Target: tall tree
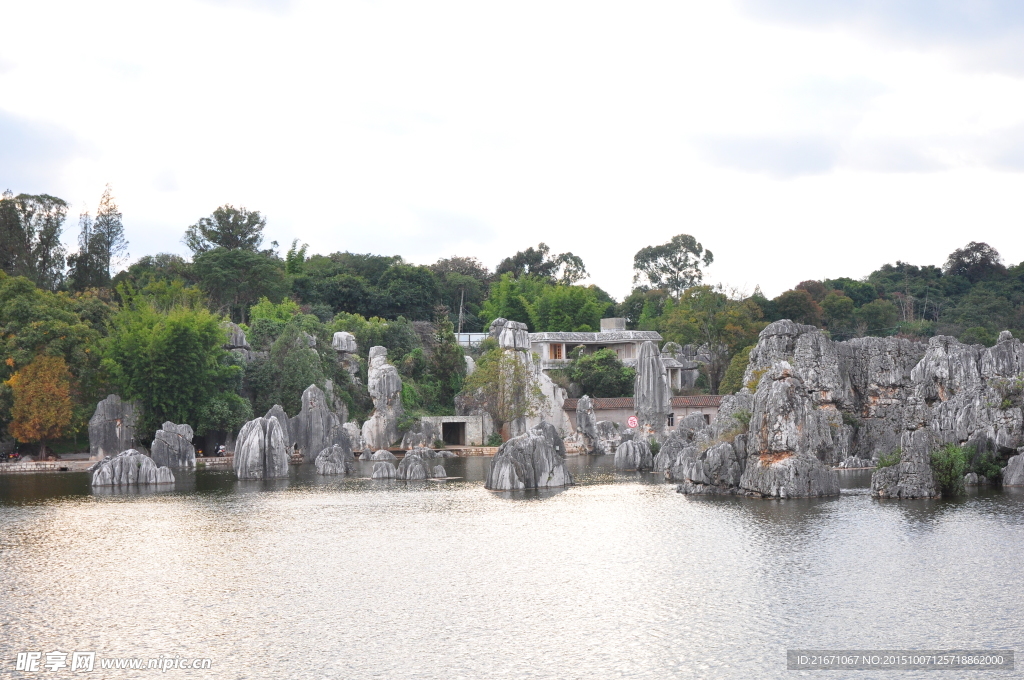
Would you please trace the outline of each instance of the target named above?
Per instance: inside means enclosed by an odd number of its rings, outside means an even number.
[[[263,230],[266,225],[266,218],[257,211],[250,211],[243,207],[239,208],[226,204],[215,209],[211,216],[200,218],[197,223],[187,228],[183,241],[197,256],[217,248],[246,250],[256,252],[263,241]]]
[[[98,207],[92,231],[92,242],[89,250],[94,250],[100,266],[109,280],[113,259],[127,254],[128,242],[125,237],[121,213],[113,196],[111,185],[107,184]]]
[[[1000,253],[987,243],[971,241],[967,246],[956,250],[949,255],[943,269],[945,274],[953,276],[965,276],[972,284],[1006,273],[1006,268],[1002,265]]]
[[[544,243],[540,243],[536,249],[531,247],[503,260],[496,269],[496,276],[508,273],[517,278],[524,276],[538,276],[549,279],[553,283],[557,282],[567,285],[575,283],[585,278],[587,274],[585,266],[581,258],[570,252],[562,253],[549,258],[550,248]]]
[[[192,268],[192,273],[202,289],[210,296],[211,304],[222,313],[228,314],[238,323],[245,323],[249,307],[257,303],[262,296],[278,303],[288,292],[288,282],[284,272],[284,264],[281,260],[262,253],[252,252],[246,249],[227,249],[219,247],[196,256]]]
[[[56,290],[63,281],[66,253],[60,239],[68,207],[64,200],[48,195],[34,195],[22,194],[15,196],[7,190],[0,198],[0,267],[9,274],[28,278],[41,288]]]
[[[94,225],[92,218],[88,212],[83,212],[79,219],[79,252],[68,256],[69,276],[69,288],[74,291],[81,291],[91,288],[109,287],[110,283],[109,269],[103,266],[101,257],[98,251],[99,239],[95,238]]]
[[[71,377],[67,365],[62,357],[39,354],[33,361],[13,375],[7,382],[13,393],[12,419],[7,429],[15,438],[26,443],[38,443],[40,447],[40,459],[45,458],[45,443],[59,438],[71,424],[73,412],[71,393]]]
[[[655,246],[647,246],[636,253],[634,257],[634,284],[644,278],[652,288],[665,288],[678,300],[684,290],[701,282],[703,278],[703,268],[713,263],[713,255],[710,250],[706,250],[693,236],[686,234],[675,235],[668,243]]]
[[[504,424],[523,418],[535,416],[547,400],[534,378],[533,368],[529,364],[530,359],[522,353],[496,347],[483,354],[476,370],[466,379],[464,392],[467,402],[486,411],[491,417],[496,428],[500,431]]]
[[[436,322],[435,343],[431,359],[430,373],[438,385],[438,403],[447,409],[454,409],[454,398],[461,391],[465,379],[466,369],[464,353],[455,336],[453,326],[447,315],[441,315]]]

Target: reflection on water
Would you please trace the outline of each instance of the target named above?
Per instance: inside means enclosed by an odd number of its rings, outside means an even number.
[[[154,657],[163,654],[213,658],[215,678],[425,678],[786,677],[785,648],[1013,648],[1022,635],[1016,562],[1024,543],[1024,494],[983,490],[956,501],[878,502],[866,495],[871,473],[842,472],[843,494],[838,498],[778,501],[683,497],[653,474],[615,473],[609,457],[569,459],[577,487],[536,493],[491,493],[482,488],[489,458],[444,459],[451,481],[369,480],[370,462],[348,478],[320,477],[307,465],[274,482],[238,482],[229,471],[182,473],[173,488],[104,495],[92,492],[85,473],[0,476],[0,562],[4,595],[0,599],[0,676],[13,671],[17,651],[94,650],[100,656]],[[171,670],[171,677],[203,677],[199,672]],[[844,677],[893,677],[860,671]],[[901,677],[948,677],[904,672]]]

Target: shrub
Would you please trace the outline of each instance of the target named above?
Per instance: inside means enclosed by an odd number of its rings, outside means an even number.
[[[896,465],[900,463],[901,459],[901,449],[897,448],[892,452],[888,454],[884,454],[879,457],[877,465],[879,469]]]
[[[969,451],[963,447],[952,444],[948,444],[931,453],[931,466],[943,495],[954,496],[962,495],[965,491],[964,484],[964,477],[968,470]]]
[[[743,427],[743,432],[749,431],[749,424],[753,414],[748,410],[743,409],[732,414],[732,417],[740,423]]]
[[[491,433],[488,437],[485,443],[486,446],[491,447],[496,447],[501,446],[502,442],[502,436],[498,433]]]
[[[654,439],[650,439],[649,446],[652,455],[657,455],[662,447],[661,443]]]
[[[747,381],[745,387],[752,392],[756,391],[761,379],[768,369],[765,368],[753,370],[751,380]]]
[[[445,444],[444,440],[440,439],[435,439],[432,444],[432,448],[437,449],[441,449],[445,448]]]
[[[860,422],[858,418],[849,413],[843,412],[842,415],[842,422],[846,425],[856,428],[859,426]]]
[[[1002,473],[1002,467],[994,455],[987,451],[975,456],[970,466],[969,471],[985,477],[991,481],[1000,480]]]

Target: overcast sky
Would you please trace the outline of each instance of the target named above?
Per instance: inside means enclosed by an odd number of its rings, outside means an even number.
[[[1018,0],[744,0],[733,2],[314,2],[275,0],[132,2],[3,2],[4,36],[0,43],[0,190],[60,195],[78,211],[94,209],[108,181],[122,209],[132,257],[163,251],[187,253],[180,239],[186,227],[225,202],[260,210],[268,217],[268,240],[307,242],[311,252],[349,251],[397,254],[424,265],[450,255],[473,255],[492,268],[503,257],[544,240],[554,252],[571,251],[583,257],[594,282],[620,299],[631,288],[632,256],[640,248],[688,232],[716,254],[708,278],[751,292],[757,283],[771,297],[808,278],[863,277],[885,262],[941,264],[948,253],[972,240],[989,242],[1012,264],[1024,259],[1020,229],[1024,204],[1024,4]],[[74,242],[77,219],[68,219],[66,241]]]

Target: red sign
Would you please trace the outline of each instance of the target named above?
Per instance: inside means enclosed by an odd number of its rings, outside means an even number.
[[[630,416],[627,421],[628,428],[635,428],[638,426],[639,422],[636,416]]]

